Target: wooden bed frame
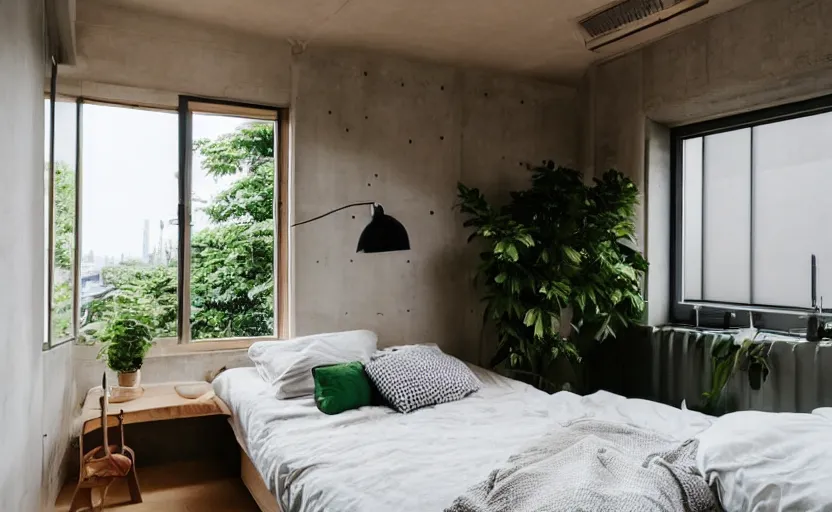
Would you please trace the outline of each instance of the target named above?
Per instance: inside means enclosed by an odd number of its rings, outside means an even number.
[[[241,479],[247,488],[262,512],[282,512],[281,508],[276,498],[271,493],[247,454],[242,448],[240,448],[241,470]]]

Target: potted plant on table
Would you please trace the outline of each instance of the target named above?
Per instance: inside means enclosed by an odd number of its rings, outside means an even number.
[[[131,318],[117,317],[108,322],[104,328],[97,335],[98,339],[103,343],[97,357],[106,361],[107,366],[118,374],[118,385],[124,387],[138,387],[140,380],[140,371],[144,358],[153,344],[151,331],[147,326]]]

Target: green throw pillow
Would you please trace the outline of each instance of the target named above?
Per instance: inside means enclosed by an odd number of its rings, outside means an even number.
[[[336,414],[371,404],[371,386],[362,363],[356,362],[336,364],[316,367],[312,370],[314,382],[314,395],[316,404],[319,410],[326,414]]]

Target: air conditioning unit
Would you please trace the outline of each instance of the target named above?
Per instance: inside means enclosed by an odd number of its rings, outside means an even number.
[[[587,49],[598,52],[604,47],[615,43],[636,33],[658,25],[690,11],[708,4],[709,0],[620,0],[594,11],[577,20],[580,29],[583,34]]]

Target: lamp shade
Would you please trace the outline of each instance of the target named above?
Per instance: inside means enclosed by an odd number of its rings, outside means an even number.
[[[371,221],[364,229],[359,239],[356,252],[373,253],[408,250],[410,249],[409,238],[406,230],[400,222],[391,216],[385,214],[381,205],[375,204],[373,207],[373,216]]]

